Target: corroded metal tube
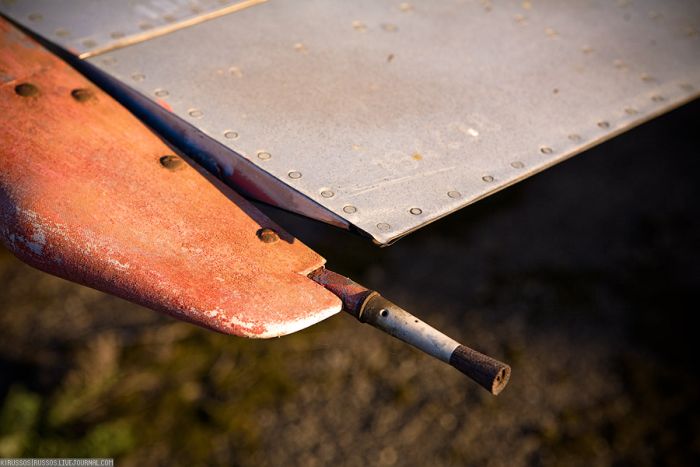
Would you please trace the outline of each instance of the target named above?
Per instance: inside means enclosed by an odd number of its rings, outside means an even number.
[[[452,366],[471,378],[494,395],[500,393],[507,385],[510,375],[510,366],[474,350],[457,342],[383,297],[378,293],[361,286],[350,279],[321,267],[308,276],[339,296],[343,301],[344,309],[360,321],[371,325],[407,343]]]

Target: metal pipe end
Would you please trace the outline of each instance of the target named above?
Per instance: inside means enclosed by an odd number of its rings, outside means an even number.
[[[469,377],[494,395],[498,395],[507,385],[510,377],[511,371],[510,366],[493,358],[483,354],[463,345],[459,345],[453,352],[449,360],[450,365]]]

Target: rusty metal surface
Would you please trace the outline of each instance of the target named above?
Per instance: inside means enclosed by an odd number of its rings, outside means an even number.
[[[321,268],[312,272],[309,277],[329,290],[335,295],[341,298],[345,310],[352,314],[359,319],[362,305],[369,295],[376,293],[348,278],[325,268]]]
[[[270,337],[294,332],[340,311],[340,299],[304,276],[322,265],[325,260],[279,228],[237,194],[200,173],[171,150],[122,107],[65,64],[0,19],[0,237],[17,256],[40,269],[125,298],[177,317],[221,332],[251,337]],[[279,238],[265,243],[257,236],[261,229],[272,229]]]

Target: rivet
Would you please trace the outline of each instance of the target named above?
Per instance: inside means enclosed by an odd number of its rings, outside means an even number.
[[[165,97],[169,95],[169,91],[168,91],[165,89],[156,89],[154,93],[156,97]]]
[[[638,111],[634,108],[629,107],[631,108],[625,108],[625,113],[629,115],[634,115],[638,113]]]
[[[163,16],[163,20],[168,23],[171,23],[176,21],[176,17],[174,15],[170,14],[167,14]]]
[[[231,130],[228,130],[224,132],[224,137],[227,139],[237,139],[239,136],[240,135],[236,132]]]
[[[602,129],[607,129],[610,127],[610,123],[606,121],[601,121],[597,123],[597,126],[601,128]]]
[[[343,211],[348,214],[353,214],[357,212],[357,208],[355,206],[349,205],[347,205],[343,207]]]
[[[403,2],[405,3],[401,3],[399,6],[400,11],[405,12],[409,12],[413,10],[413,6],[409,3]]]
[[[650,99],[655,102],[662,102],[666,99],[663,96],[659,95],[655,95]]]
[[[381,26],[384,31],[391,32],[395,32],[399,29],[398,28],[396,25],[389,23],[385,23],[381,25]]]
[[[81,102],[85,102],[93,98],[94,94],[92,90],[84,88],[78,88],[71,91],[71,95],[76,101]]]
[[[257,153],[257,157],[262,160],[267,160],[271,159],[272,155],[268,152],[262,151]]]
[[[145,75],[142,73],[135,73],[131,75],[131,76],[134,81],[142,81],[145,79]]]
[[[87,48],[92,48],[96,46],[97,45],[96,41],[95,41],[91,39],[87,39],[83,41],[82,42],[83,46]]]
[[[646,82],[650,82],[654,81],[654,79],[653,77],[646,73],[642,73],[640,76],[641,80]]]
[[[43,19],[43,15],[39,13],[32,13],[28,15],[28,19],[31,21],[40,21]]]
[[[456,199],[461,197],[461,193],[458,191],[450,191],[446,194],[451,198]]]
[[[189,115],[194,118],[200,118],[203,116],[203,112],[201,110],[197,109],[190,109],[188,112]]]
[[[485,182],[492,182],[494,181],[494,177],[490,175],[485,175],[487,176],[483,176],[482,179]]]
[[[569,136],[568,134],[568,139],[572,141],[577,142],[581,141],[582,137],[578,134],[570,134]]]
[[[112,57],[108,57],[102,60],[102,64],[108,66],[114,65],[116,63],[116,59]]]
[[[391,229],[391,225],[387,223],[379,223],[375,226],[381,231],[387,231]]]
[[[412,208],[408,211],[413,215],[418,215],[422,214],[423,211],[419,208],[413,207],[415,208]]]
[[[59,37],[66,37],[70,35],[70,32],[67,30],[63,28],[60,28],[55,31],[55,35]]]
[[[292,179],[298,179],[302,177],[302,175],[300,172],[296,171],[291,171],[288,173],[288,177]]]
[[[260,240],[264,243],[273,243],[278,241],[279,237],[277,233],[273,230],[269,228],[263,228],[257,231],[257,235]]]
[[[119,39],[124,37],[125,35],[123,32],[119,31],[115,31],[110,34],[110,37],[114,39]]]
[[[688,92],[692,92],[694,88],[691,84],[687,83],[684,83],[680,84],[681,89]]]
[[[14,90],[17,95],[24,97],[31,97],[38,96],[39,92],[38,88],[34,85],[30,83],[22,83],[15,86]]]
[[[540,148],[540,152],[544,154],[550,154],[553,152],[552,148],[545,146]]]
[[[149,30],[153,28],[153,25],[149,23],[144,23],[146,22],[139,24],[140,29],[146,31],[144,30]]]
[[[519,161],[515,161],[510,164],[513,168],[519,169],[524,168],[524,163]]]
[[[169,170],[177,170],[184,167],[184,161],[180,157],[173,155],[166,155],[159,158],[159,161],[162,166]]]
[[[334,192],[330,190],[325,190],[321,191],[321,196],[325,198],[330,198],[334,196]]]

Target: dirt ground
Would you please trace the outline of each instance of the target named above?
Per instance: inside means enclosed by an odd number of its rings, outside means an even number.
[[[38,456],[115,457],[119,466],[166,465],[647,465],[700,465],[699,373],[694,322],[700,286],[700,101],[624,135],[409,236],[383,250],[356,236],[268,208],[267,212],[326,257],[330,267],[373,288],[461,341],[511,363],[514,372],[509,386],[498,398],[490,395],[448,367],[342,314],[290,337],[254,342],[220,335],[180,323],[124,301],[48,276],[22,264],[0,248],[0,456]]]

